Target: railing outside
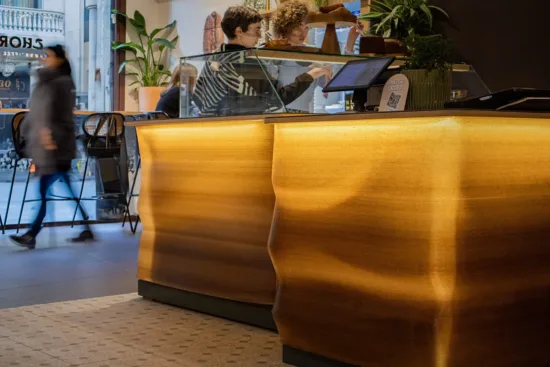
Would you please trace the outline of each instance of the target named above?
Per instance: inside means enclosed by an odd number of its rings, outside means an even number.
[[[26,32],[64,33],[64,14],[60,12],[51,11],[36,9],[16,7],[6,6],[0,6],[0,31],[4,30]]]

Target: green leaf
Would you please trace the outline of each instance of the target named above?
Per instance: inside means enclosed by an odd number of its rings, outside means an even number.
[[[382,0],[374,0],[370,6],[372,9],[373,5],[375,7],[385,8],[387,11],[391,11],[393,7],[392,6],[391,2]]]
[[[122,73],[125,69],[125,67],[132,63],[136,63],[135,64],[139,63],[139,61],[142,61],[138,58],[134,59],[125,60],[122,64],[121,64],[119,68],[118,73]],[[128,75],[127,73],[126,75]]]
[[[360,19],[365,20],[375,20],[380,18],[384,16],[383,15],[382,13],[374,13],[370,12],[365,14],[364,14],[360,16]]]
[[[139,27],[143,28],[145,31],[146,33],[146,22],[144,17],[137,9],[134,13],[134,18],[135,22],[138,26]]]
[[[380,23],[379,28],[383,26],[388,22],[392,20],[392,19],[402,6],[401,5],[397,5],[388,16]]]
[[[112,9],[112,13],[118,15],[122,16],[128,19],[131,19],[127,14],[119,11],[115,9]]]
[[[158,38],[153,41],[156,44],[161,45],[170,49],[175,49],[175,45],[170,42],[169,40],[160,38]]]
[[[158,28],[153,30],[150,36],[150,38],[153,38],[158,34],[164,30],[167,30],[167,34],[170,34],[176,28],[177,22],[175,19],[173,22],[162,28]]]
[[[138,51],[145,55],[146,53],[145,49],[140,45],[136,43],[132,42],[127,42],[125,43],[121,43],[115,46],[113,46],[113,50],[124,50],[134,52],[132,53],[137,54],[137,50]]]
[[[444,15],[449,19],[450,18],[447,12],[445,11],[441,8],[437,6],[430,5],[429,8],[432,9],[436,10],[438,11]]]
[[[384,38],[390,38],[392,34],[392,31],[393,30],[389,29],[385,31],[383,35]]]
[[[162,75],[169,76],[171,76],[171,72],[166,70],[158,70],[158,73]]]
[[[423,4],[425,5],[421,5],[420,8],[426,15],[428,19],[428,21],[430,28],[432,28],[433,22],[433,17],[430,9],[427,5]]]

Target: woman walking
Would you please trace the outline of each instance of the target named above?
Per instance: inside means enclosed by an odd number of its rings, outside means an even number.
[[[71,75],[71,68],[64,49],[61,45],[45,48],[46,57],[43,61],[43,67],[38,72],[38,81],[33,91],[30,102],[30,110],[22,125],[22,134],[25,141],[25,149],[27,156],[31,158],[36,168],[36,173],[40,178],[40,191],[41,205],[36,217],[29,231],[22,236],[9,236],[13,241],[20,246],[30,249],[34,249],[36,245],[36,238],[41,230],[43,221],[46,215],[47,194],[52,185],[59,179],[65,182],[71,195],[75,197],[69,181],[68,173],[71,167],[71,161],[76,157],[76,139],[74,127],[73,111],[75,104],[74,85]],[[72,239],[73,242],[83,242],[94,239],[93,233],[87,224],[85,230],[76,238]],[[88,218],[81,205],[77,202],[84,220]]]

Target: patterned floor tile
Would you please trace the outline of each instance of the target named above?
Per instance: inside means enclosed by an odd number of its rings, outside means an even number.
[[[247,367],[279,367],[284,365],[281,361],[281,347],[278,335],[271,332],[197,313],[143,300],[135,294],[125,295],[0,310],[0,320],[6,321],[0,324],[0,367],[10,367],[12,363],[24,367],[41,367],[43,363],[56,367],[76,366],[83,367],[220,367],[224,366]]]
[[[68,367],[70,364],[57,359],[38,351],[29,348],[26,351],[20,350],[13,352],[4,354],[0,354],[0,366],[5,367],[17,366],[24,367]]]

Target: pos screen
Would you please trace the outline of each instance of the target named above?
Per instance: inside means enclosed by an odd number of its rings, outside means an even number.
[[[380,58],[350,61],[343,67],[323,90],[325,93],[329,92],[348,91],[360,89],[368,89],[376,80],[391,64],[395,58],[393,57],[387,57],[385,58]]]

